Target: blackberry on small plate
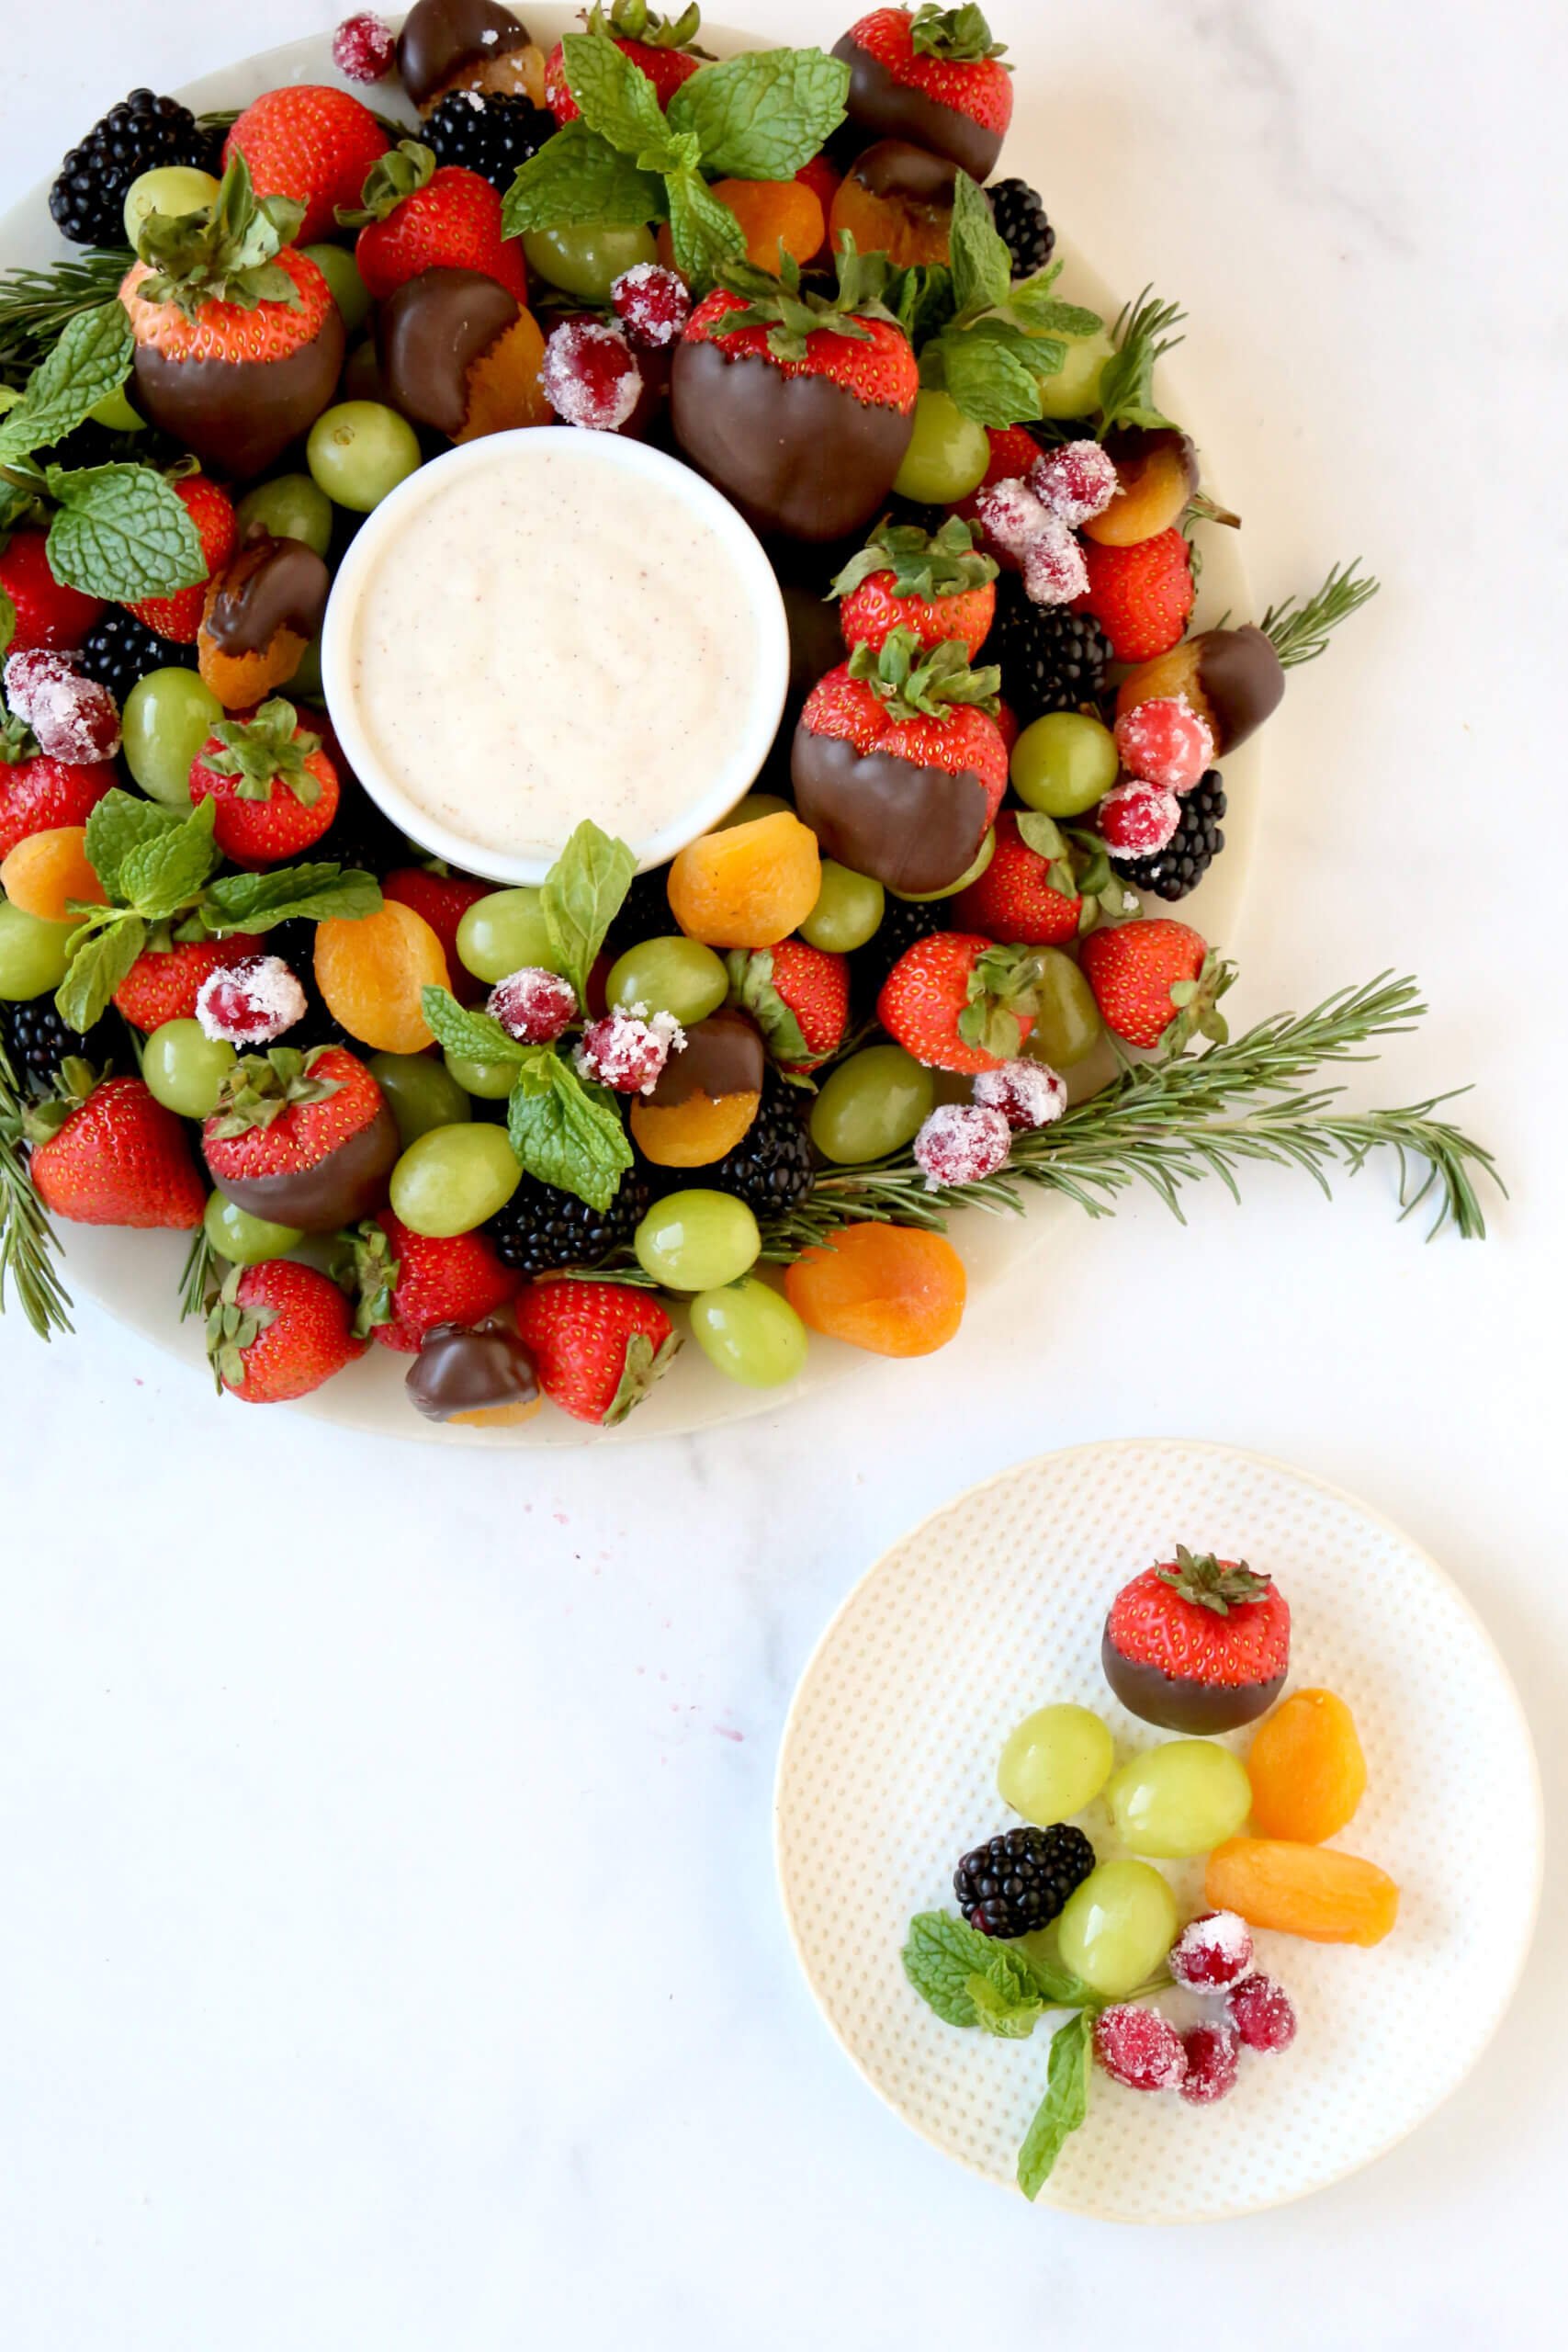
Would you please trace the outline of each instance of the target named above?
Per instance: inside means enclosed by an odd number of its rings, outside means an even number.
[[[485,1229],[502,1262],[531,1278],[566,1270],[587,1271],[604,1263],[615,1251],[628,1245],[649,1204],[650,1187],[636,1168],[626,1172],[608,1209],[600,1212],[576,1195],[525,1174],[507,1204],[489,1222]]]
[[[810,1100],[773,1069],[768,1070],[758,1114],[741,1141],[703,1174],[705,1185],[742,1200],[760,1217],[788,1213],[812,1187],[813,1160],[804,1106]]]
[[[1181,899],[1196,888],[1225,843],[1221,823],[1228,806],[1220,771],[1210,768],[1180,803],[1181,815],[1178,830],[1163,850],[1140,859],[1111,859],[1114,872],[1132,888],[1170,902]]]
[[[140,87],[107,113],[65,157],[48,199],[51,217],[65,236],[80,245],[113,248],[125,244],[123,201],[131,183],[149,170],[174,165],[209,169],[213,160],[212,134],[201,128],[193,113],[176,99]]]
[[[1037,605],[1025,594],[1020,578],[1004,573],[998,580],[995,619],[983,649],[983,661],[1001,666],[1003,697],[1024,725],[1047,713],[1074,710],[1098,702],[1102,695],[1112,649],[1092,616],[1074,613],[1066,605]]]
[[[1056,236],[1040,195],[1021,177],[1010,177],[990,185],[985,191],[990,202],[995,228],[1010,251],[1013,278],[1028,277],[1047,266],[1055,251]]]
[[[154,669],[173,666],[196,667],[198,649],[161,637],[130,612],[111,605],[87,632],[82,646],[81,667],[85,674],[106,686],[121,707],[139,679]]]
[[[1095,1852],[1086,1834],[1071,1825],[1056,1824],[1048,1827],[1024,1826],[999,1833],[962,1858],[953,1874],[953,1887],[964,1918],[979,1932],[1006,1939],[1020,1937],[1048,1924],[1095,1867]]]
[[[509,190],[517,169],[537,153],[558,128],[553,115],[521,96],[458,90],[444,97],[423,122],[420,136],[441,165],[465,167],[490,181],[503,193]]]

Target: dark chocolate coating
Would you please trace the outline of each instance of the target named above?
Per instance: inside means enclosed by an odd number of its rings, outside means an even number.
[[[385,1205],[389,1174],[402,1149],[391,1108],[382,1102],[373,1118],[352,1136],[307,1170],[245,1178],[227,1174],[215,1179],[225,1197],[251,1215],[311,1233],[331,1232],[367,1216]]]
[[[919,90],[896,80],[884,64],[864,51],[848,32],[835,43],[831,53],[851,68],[847,104],[848,119],[871,140],[895,139],[909,142],[947,159],[982,183],[990,175],[1001,150],[1002,137],[954,108],[938,103]]]
[[[676,439],[692,462],[727,494],[758,531],[814,542],[833,540],[863,526],[882,509],[913,432],[913,413],[863,401],[822,377],[787,377],[760,356],[727,357],[721,341],[683,341],[677,349],[671,379],[671,419]]]
[[[467,269],[434,267],[402,283],[379,307],[376,332],[380,367],[389,401],[408,419],[454,437],[462,430],[468,410],[468,369],[519,317],[519,304],[509,291],[488,275]]]
[[[412,1403],[423,1416],[436,1421],[535,1401],[540,1392],[534,1363],[509,1313],[490,1316],[469,1329],[455,1323],[438,1325],[426,1335],[404,1384]]]
[[[344,352],[344,320],[333,303],[314,339],[285,358],[262,361],[172,359],[148,345],[137,345],[132,379],[136,403],[149,420],[198,457],[216,475],[244,480],[264,470],[312,424],[334,396]]]
[[[1271,642],[1260,628],[1250,624],[1235,629],[1219,628],[1204,632],[1199,640],[1198,686],[1213,715],[1217,753],[1224,754],[1251,736],[1277,708],[1285,692],[1285,674]]]
[[[989,796],[973,771],[952,773],[874,751],[863,756],[849,741],[814,732],[802,722],[795,733],[790,760],[797,812],[817,835],[823,854],[906,896],[942,890],[964,876],[978,854],[990,821]]]
[[[1286,1681],[1285,1672],[1265,1680],[1233,1687],[1208,1683],[1190,1678],[1171,1676],[1159,1668],[1128,1659],[1113,1644],[1108,1624],[1102,1638],[1101,1663],[1108,1683],[1122,1705],[1142,1720],[1166,1729],[1199,1737],[1236,1728],[1259,1717],[1274,1703]]]
[[[508,51],[528,45],[528,33],[512,11],[491,0],[416,0],[397,40],[397,66],[409,97],[417,107],[424,108],[468,67],[488,63]]]
[[[767,1062],[761,1035],[749,1017],[736,1008],[726,1007],[686,1028],[686,1048],[670,1057],[648,1101],[657,1109],[673,1108],[699,1093],[716,1101],[738,1094],[761,1093]]]
[[[320,631],[332,581],[326,564],[315,551],[299,540],[254,530],[223,572],[202,628],[222,652],[234,656],[263,653],[283,628],[308,641]]]
[[[953,161],[900,139],[879,141],[858,158],[850,175],[861,183],[870,194],[945,210],[951,208],[958,166]]]

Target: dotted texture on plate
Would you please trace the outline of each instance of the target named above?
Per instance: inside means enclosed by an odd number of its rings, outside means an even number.
[[[1095,2070],[1087,2124],[1066,2147],[1040,2201],[1100,2218],[1157,2222],[1217,2218],[1303,2197],[1370,2162],[1427,2116],[1463,2077],[1496,2026],[1522,1965],[1532,1928],[1540,1868],[1540,1800],[1528,1731],[1502,1663],[1459,1591],[1422,1552],[1350,1499],[1273,1462],[1206,1444],[1126,1442],[1075,1449],[1021,1466],[948,1507],[889,1553],[849,1597],[806,1669],[785,1734],[777,1782],[777,1848],[785,1910],[809,1984],[834,2033],[875,2090],[934,2146],[1012,2188],[1017,2150],[1043,2087],[1048,2032],[1014,2043],[943,2025],[906,1984],[898,1956],[908,1917],[919,1909],[953,1908],[950,1872],[961,1853],[1015,1819],[995,1792],[995,1765],[1007,1733],[1035,1707],[1071,1700],[1103,1714],[1123,1758],[1171,1736],[1135,1720],[1112,1699],[1099,1664],[1103,1614],[1118,1585],[1183,1544],[1245,1559],[1276,1577],[1293,1611],[1291,1687],[1328,1686],[1352,1708],[1368,1761],[1368,1793],[1337,1845],[1377,1861],[1403,1889],[1397,1928],[1379,1948],[1327,1947],[1260,1932],[1258,1964],[1286,1984],[1299,2016],[1295,2044],[1280,2056],[1244,2056],[1237,2090],[1212,2109],[1120,2088]],[[1184,1915],[1201,1906],[1201,1861],[1165,1865]],[[1103,1860],[1120,1851],[1100,1803],[1080,1818]],[[1179,2022],[1204,2012],[1165,1996]],[[1249,1729],[1225,1741],[1245,1754]]]

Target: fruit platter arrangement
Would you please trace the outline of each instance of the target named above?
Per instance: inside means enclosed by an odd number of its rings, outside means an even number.
[[[1487,1154],[1427,1103],[1351,1112],[1321,1076],[1420,1014],[1415,984],[1383,978],[1230,1036],[1219,1005],[1235,969],[1182,907],[1225,850],[1226,763],[1376,585],[1352,564],[1258,614],[1194,618],[1204,551],[1235,529],[1155,382],[1182,313],[1150,291],[1104,312],[1066,298],[1045,200],[1000,162],[1014,103],[1010,64],[977,6],[874,9],[828,51],[754,46],[711,57],[695,6],[670,21],[620,0],[548,42],[495,0],[420,0],[398,30],[356,15],[333,37],[333,82],[284,81],[221,115],[137,90],[66,155],[48,207],[74,255],[0,277],[0,1282],[42,1337],[70,1329],[59,1230],[190,1238],[167,1312],[200,1318],[220,1389],[246,1403],[302,1398],[382,1349],[405,1359],[408,1425],[510,1430],[549,1408],[592,1429],[622,1423],[691,1339],[721,1383],[757,1396],[786,1386],[819,1345],[914,1357],[952,1339],[966,1305],[961,1210],[1008,1214],[1053,1191],[1098,1216],[1141,1181],[1179,1214],[1186,1184],[1266,1160],[1324,1177],[1386,1146],[1442,1221],[1478,1236]],[[765,548],[789,627],[790,688],[773,748],[728,816],[657,863],[617,836],[563,767],[548,872],[525,886],[457,867],[392,824],[346,755],[321,673],[334,579],[366,519],[457,449],[561,433],[637,437],[724,495]]]

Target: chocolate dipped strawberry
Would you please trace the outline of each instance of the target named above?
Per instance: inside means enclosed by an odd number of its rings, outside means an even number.
[[[978,856],[1007,788],[1009,754],[996,718],[999,671],[971,668],[961,643],[949,639],[927,653],[910,630],[899,628],[876,649],[863,644],[818,683],[807,700],[792,742],[791,775],[799,815],[817,835],[824,854],[907,897],[942,891],[964,876]]]
[[[377,1080],[355,1055],[331,1046],[304,1053],[283,1046],[239,1060],[228,1075],[215,1114],[203,1125],[202,1148],[209,1172],[224,1196],[251,1215],[311,1233],[336,1231],[378,1211],[386,1201],[388,1180],[400,1149],[398,1128]]]
[[[884,6],[865,16],[835,44],[832,53],[851,68],[846,114],[863,142],[897,139],[948,159],[982,183],[994,170],[1012,113],[1011,74],[999,62],[1005,48],[994,40],[983,11],[972,4],[949,9],[929,4],[914,9]]]
[[[871,293],[872,276],[857,254],[841,256],[834,295],[803,288],[798,266],[786,259],[782,277],[740,262],[723,272],[720,285],[692,313],[676,351],[671,378],[671,421],[676,439],[691,462],[725,492],[760,532],[811,542],[829,541],[863,528],[884,505],[912,435],[919,371],[913,349],[900,327]]]
[[[1255,1573],[1243,1562],[1224,1560],[1178,1545],[1172,1561],[1144,1571],[1116,1594],[1102,1635],[1102,1670],[1120,1702],[1140,1719],[1173,1731],[1204,1736],[1233,1729],[1263,1714],[1278,1696],[1289,1670],[1290,1608],[1269,1577]]]

